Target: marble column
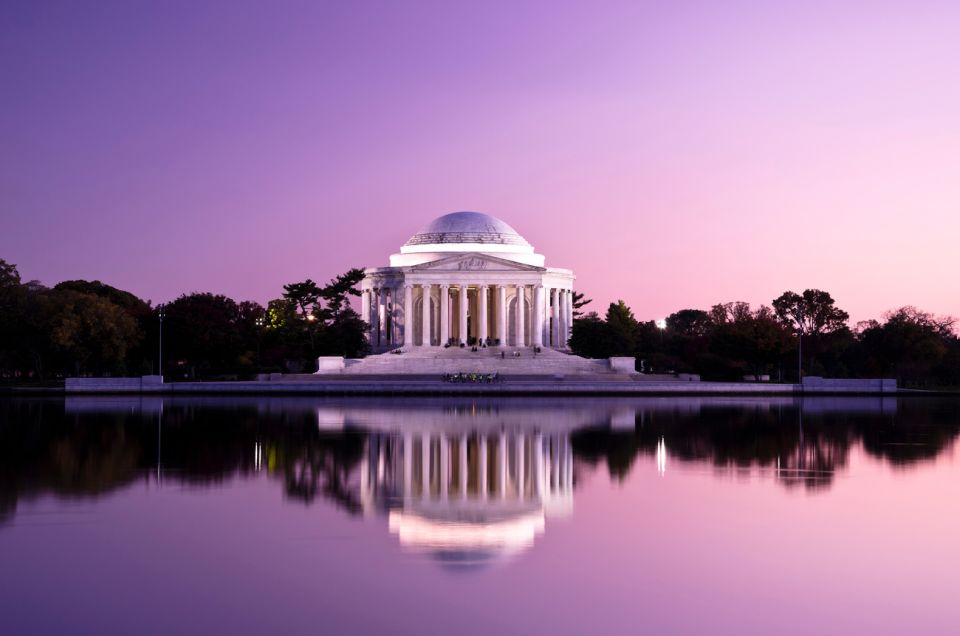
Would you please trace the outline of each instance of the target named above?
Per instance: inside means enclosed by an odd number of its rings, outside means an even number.
[[[380,343],[384,345],[389,345],[392,341],[390,337],[390,326],[393,321],[390,315],[393,309],[393,290],[389,287],[384,287],[381,291],[382,298],[381,302],[383,310],[383,315],[380,319]]]
[[[449,285],[445,284],[440,284],[440,339],[439,344],[441,347],[447,344],[450,338],[449,331]]]
[[[422,346],[432,346],[432,313],[430,304],[432,293],[432,285],[426,284],[421,286],[422,290],[422,327],[421,338]]]
[[[468,340],[467,328],[468,294],[468,289],[466,284],[461,284],[459,290],[459,332],[458,334],[459,342],[466,344]]]
[[[389,308],[388,297],[389,288],[383,287],[380,292],[379,317],[379,339],[381,346],[386,346],[388,342],[388,334],[387,330],[388,326],[388,312]]]
[[[391,334],[390,341],[394,344],[402,344],[402,335],[400,329],[400,318],[402,298],[402,286],[395,286],[391,291],[391,300],[392,304],[391,313]]]
[[[532,314],[533,318],[532,325],[532,340],[531,345],[539,347],[543,345],[543,287],[540,285],[535,285],[534,292]]]
[[[404,285],[404,318],[403,322],[404,342],[404,347],[412,347],[414,344],[414,317],[415,313],[413,309],[413,285]]]
[[[497,285],[497,336],[499,339],[499,347],[507,347],[507,331],[506,326],[507,322],[506,287],[503,285]]]
[[[560,348],[559,323],[559,290],[553,287],[550,291],[551,315],[551,346],[555,348]]]
[[[523,347],[525,343],[525,287],[521,283],[515,286],[517,291],[516,300],[516,311],[515,320],[516,340],[515,345],[518,347]]]
[[[370,322],[369,320],[370,330],[370,343],[372,348],[375,349],[379,346],[379,301],[380,293],[379,289],[372,289],[371,293]]]
[[[489,288],[485,285],[481,285],[478,290],[478,336],[479,344],[485,343],[488,337],[488,294]]]
[[[566,308],[566,290],[560,289],[558,292],[559,314],[558,321],[559,326],[558,333],[558,348],[565,348],[567,339]]]
[[[567,304],[566,308],[567,318],[566,324],[567,328],[565,335],[565,346],[567,341],[568,341],[572,334],[573,322],[573,291],[572,289],[567,292],[566,300],[567,298]]]
[[[371,291],[368,288],[361,291],[361,319],[369,325],[371,323],[370,310],[371,305],[370,298]]]

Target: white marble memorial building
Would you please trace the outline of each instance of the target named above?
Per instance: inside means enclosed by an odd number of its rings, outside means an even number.
[[[482,213],[465,211],[447,214],[436,219],[409,239],[390,259],[389,267],[369,268],[361,285],[363,319],[371,325],[370,340],[373,351],[385,351],[396,348],[435,347],[483,344],[492,347],[533,347],[566,348],[572,326],[574,273],[570,270],[545,266],[545,259],[513,228],[499,219]]]

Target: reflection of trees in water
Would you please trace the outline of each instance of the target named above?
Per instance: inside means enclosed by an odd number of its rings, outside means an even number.
[[[594,464],[605,462],[611,477],[624,480],[639,454],[654,456],[662,438],[672,459],[690,463],[707,462],[722,470],[738,471],[757,468],[771,471],[787,487],[800,486],[812,490],[829,487],[837,470],[845,466],[852,446],[860,442],[866,453],[897,466],[906,466],[933,459],[950,447],[960,431],[960,401],[902,400],[897,413],[859,412],[802,412],[796,407],[705,406],[696,410],[638,411],[634,431],[618,432],[607,429],[586,429],[573,434],[574,451],[579,459]]]
[[[352,514],[359,514],[361,510],[359,494],[351,483],[351,476],[360,459],[362,452],[362,436],[357,434],[329,437],[321,444],[309,444],[298,448],[292,447],[287,449],[287,454],[291,461],[282,462],[286,492],[289,497],[311,503],[319,493],[326,499],[334,501]]]
[[[143,453],[143,446],[137,436],[128,433],[126,416],[109,414],[85,418],[82,424],[64,416],[62,401],[40,400],[0,402],[0,519],[13,514],[19,497],[29,497],[48,492],[73,498],[99,496],[135,479],[143,473],[137,460]]]
[[[350,511],[358,510],[358,502],[347,486],[347,479],[362,454],[363,434],[352,432],[325,434],[317,430],[316,415],[312,411],[264,414],[254,407],[217,408],[175,404],[165,406],[159,431],[159,414],[139,411],[65,413],[61,400],[13,400],[0,402],[0,523],[13,517],[18,499],[50,494],[71,497],[98,496],[120,489],[139,479],[153,479],[159,473],[161,480],[199,486],[217,484],[239,476],[251,476],[260,469],[284,482],[288,496],[310,502],[318,493]],[[256,466],[253,450],[258,443],[265,451],[265,462]]]
[[[232,406],[226,401],[210,407],[190,400],[165,402],[162,427],[158,432],[159,413],[133,408],[126,410],[65,412],[63,400],[0,400],[0,523],[13,517],[18,499],[47,495],[94,498],[159,473],[162,480],[201,487],[263,472],[283,483],[287,497],[309,503],[320,497],[356,514],[361,509],[356,477],[366,434],[358,431],[321,432],[314,409],[262,409],[256,403]],[[572,435],[573,453],[579,464],[605,464],[613,478],[626,479],[639,455],[654,456],[662,439],[672,461],[710,464],[723,470],[761,469],[775,473],[782,484],[813,489],[829,487],[835,472],[846,464],[851,446],[860,443],[866,453],[900,468],[932,460],[952,445],[960,429],[960,400],[900,400],[895,412],[801,412],[791,406],[705,404],[691,410],[644,408],[637,412],[635,429],[624,433],[602,428],[582,429]]]
[[[895,466],[908,466],[921,462],[931,461],[952,445],[960,430],[960,400],[928,400],[920,398],[901,400],[896,417],[888,416],[882,425],[875,426],[864,432],[862,439],[864,449],[871,455],[882,458]]]
[[[802,486],[809,490],[829,487],[832,483],[835,472],[846,464],[847,456],[851,443],[849,439],[839,440],[816,436],[804,435],[801,429],[796,446],[778,459],[776,469],[776,478],[787,487]]]

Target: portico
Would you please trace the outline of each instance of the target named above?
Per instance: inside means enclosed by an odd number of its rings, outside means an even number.
[[[474,212],[457,212],[439,218],[411,238],[391,260],[390,267],[368,269],[361,287],[363,319],[371,325],[369,339],[375,352],[397,348],[465,346],[496,347],[537,347],[566,348],[572,324],[574,275],[570,270],[544,267],[544,256],[535,253],[532,246],[509,226],[494,217]]]

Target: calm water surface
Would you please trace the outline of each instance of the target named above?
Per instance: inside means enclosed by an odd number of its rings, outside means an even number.
[[[279,634],[702,633],[723,634],[960,634],[960,469],[954,444],[960,429],[960,400],[852,398],[788,399],[470,400],[172,399],[0,400],[0,631],[4,634]]]

